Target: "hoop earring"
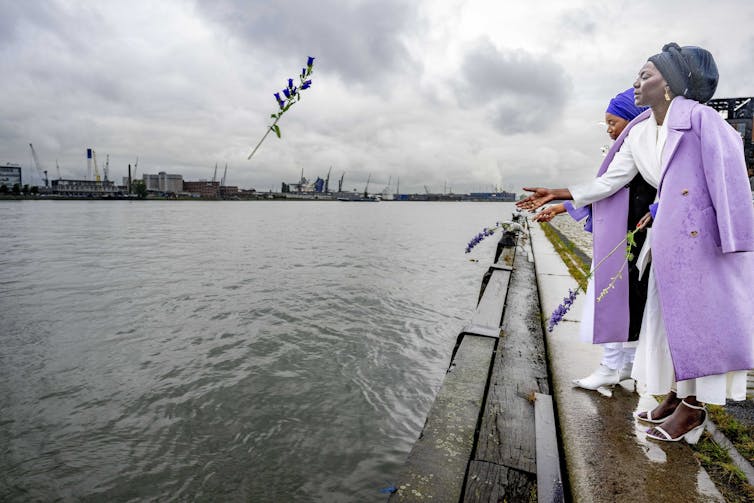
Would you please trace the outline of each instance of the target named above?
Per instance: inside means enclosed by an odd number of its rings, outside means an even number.
[[[671,101],[671,98],[668,92],[668,88],[666,86],[664,97],[666,101]]]

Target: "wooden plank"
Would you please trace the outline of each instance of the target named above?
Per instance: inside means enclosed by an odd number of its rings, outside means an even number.
[[[466,336],[462,341],[430,412],[420,437],[412,449],[403,472],[399,478],[398,490],[390,496],[390,501],[413,501],[458,502],[462,494],[465,472],[472,453],[477,422],[484,398],[484,393],[496,340],[484,337]]]
[[[475,459],[512,468],[532,474],[536,474],[536,437],[533,401],[534,393],[549,393],[543,336],[541,328],[540,309],[533,264],[520,257],[517,261],[510,282],[502,325],[502,331],[492,372],[475,455]]]
[[[535,475],[492,463],[481,461],[472,461],[469,468],[469,472],[474,474],[467,479],[463,502],[527,502],[536,500],[535,485]]]
[[[537,493],[538,501],[545,502],[560,503],[564,501],[564,494],[560,468],[559,450],[558,446],[552,397],[548,395],[537,393],[535,397],[536,460],[537,474]]]
[[[496,266],[504,266],[513,267],[516,253],[516,246],[511,247],[503,247],[495,263]]]
[[[487,327],[498,328],[500,324],[507,294],[511,271],[499,270],[493,270],[489,280],[475,311],[472,316],[470,325],[475,325]]]

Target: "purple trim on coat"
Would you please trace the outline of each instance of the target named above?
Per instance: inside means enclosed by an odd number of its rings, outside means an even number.
[[[658,206],[659,206],[657,202],[650,204],[649,207],[649,211],[652,217],[652,219],[655,219],[656,217]]]
[[[623,245],[609,257],[605,258],[626,236],[626,225],[628,218],[629,188],[622,188],[613,195],[592,204],[593,232],[593,263],[601,265],[594,273],[595,299],[610,283],[626,262]],[[613,289],[598,302],[595,300],[593,339],[593,343],[624,342],[629,341],[630,314],[629,310],[628,271],[626,266],[621,277],[616,280]],[[610,148],[599,169],[597,176],[604,174],[633,126],[650,116],[650,110],[646,110],[629,123]]]
[[[586,217],[586,220],[584,224],[584,230],[588,232],[592,232],[592,218],[591,205],[584,206],[579,208],[574,208],[572,201],[565,201],[563,204],[565,208],[568,213],[574,220],[579,221]]]

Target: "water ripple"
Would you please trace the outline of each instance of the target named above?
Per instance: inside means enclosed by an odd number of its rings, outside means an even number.
[[[445,372],[455,338],[473,311],[484,266],[466,261],[462,247],[479,229],[510,214],[510,204],[385,203],[366,205],[340,203],[216,202],[24,202],[0,202],[0,306],[4,326],[0,342],[0,501],[57,500],[179,501],[208,499],[226,501],[384,501],[379,489],[392,483],[420,431]],[[484,242],[476,253],[489,258],[493,250]]]

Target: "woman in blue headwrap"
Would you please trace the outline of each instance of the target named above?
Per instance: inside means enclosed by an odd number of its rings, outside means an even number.
[[[613,386],[623,380],[630,379],[647,293],[647,279],[639,280],[639,273],[635,259],[629,261],[628,312],[629,310],[628,342],[612,342],[602,343],[604,350],[602,361],[596,370],[586,377],[572,381],[576,385],[585,389],[595,390],[604,386]],[[630,88],[611,99],[605,113],[608,134],[612,140],[616,140],[626,126],[646,108],[636,106],[634,102],[634,90]],[[629,195],[628,214],[625,225],[627,230],[633,230],[655,198],[656,190],[638,174],[629,184]],[[592,216],[591,205],[575,209],[571,201],[547,207],[535,217],[534,221],[548,222],[556,215],[566,211],[576,220],[586,219],[583,229],[592,233]],[[593,323],[595,308],[594,282],[590,280],[587,289],[586,301],[580,327],[580,337],[583,342],[595,343]],[[641,233],[636,235],[637,245],[641,248],[645,235]]]

